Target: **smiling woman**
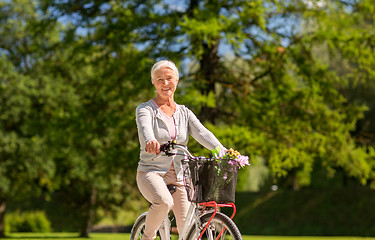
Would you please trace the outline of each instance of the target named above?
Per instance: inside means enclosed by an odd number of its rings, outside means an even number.
[[[177,68],[173,62],[167,60],[163,60],[156,63],[151,70],[151,80],[156,92],[156,97],[147,102],[141,104],[137,107],[136,114],[136,118],[140,147],[140,159],[138,164],[137,181],[138,188],[144,197],[152,204],[148,212],[146,219],[143,240],[153,239],[159,226],[172,208],[176,219],[177,229],[180,233],[190,204],[188,200],[183,178],[182,164],[181,161],[185,156],[168,156],[164,154],[160,154],[160,145],[168,142],[174,140],[178,143],[186,146],[189,139],[189,134],[196,140],[209,150],[215,149],[217,147],[224,148],[215,136],[203,126],[192,111],[185,106],[177,104],[174,100],[174,96],[179,80],[179,73]],[[174,185],[176,190],[173,195],[168,189],[167,185]]]

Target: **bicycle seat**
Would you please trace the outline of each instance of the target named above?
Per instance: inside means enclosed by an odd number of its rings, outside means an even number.
[[[168,185],[167,186],[167,187],[170,193],[173,194],[175,191],[176,193],[176,188],[178,187],[174,186],[176,185],[170,184]]]

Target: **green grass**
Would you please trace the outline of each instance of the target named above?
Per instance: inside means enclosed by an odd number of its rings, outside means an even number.
[[[79,238],[77,233],[13,233],[8,235],[8,239],[15,240],[34,240],[38,239],[49,240],[57,240],[55,239],[64,240],[68,240],[87,239],[85,238]],[[243,240],[375,240],[375,238],[351,237],[300,237],[292,236],[294,237],[280,236],[243,236]],[[96,240],[126,240],[130,239],[130,234],[126,233],[92,233],[89,239]]]

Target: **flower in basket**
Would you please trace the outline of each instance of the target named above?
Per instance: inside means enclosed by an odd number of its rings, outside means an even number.
[[[237,150],[233,150],[231,147],[229,150],[225,150],[223,149],[218,146],[213,150],[212,151],[213,156],[219,161],[221,160],[225,160],[231,165],[236,165],[240,167],[238,168],[242,168],[246,166],[246,165],[250,165],[249,162],[249,157],[247,156],[241,155]]]
[[[207,176],[209,182],[209,186],[204,193],[204,198],[206,201],[227,202],[234,202],[234,195],[236,186],[238,170],[240,168],[242,168],[249,164],[249,157],[241,155],[238,151],[232,149],[232,148],[228,150],[218,147],[211,151],[213,156],[214,161],[212,161],[210,166],[205,173]]]

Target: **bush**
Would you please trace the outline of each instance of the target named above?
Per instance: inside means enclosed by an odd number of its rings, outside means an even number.
[[[17,212],[7,213],[5,217],[5,231],[8,232],[51,232],[51,225],[44,212],[42,211],[25,212],[15,211]]]

